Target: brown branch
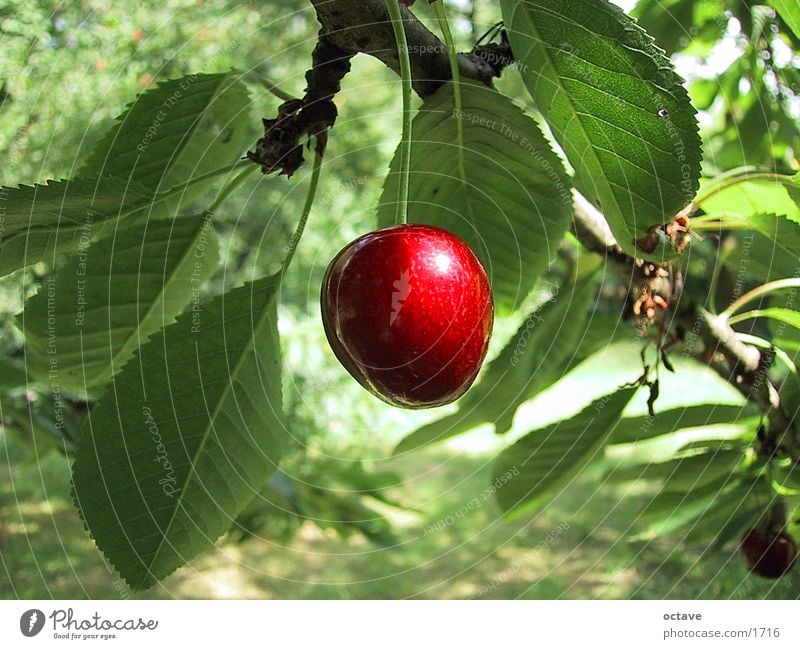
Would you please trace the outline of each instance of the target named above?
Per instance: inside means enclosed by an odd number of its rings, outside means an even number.
[[[800,437],[797,433],[793,419],[781,404],[779,390],[767,375],[774,360],[774,354],[769,351],[762,351],[739,340],[726,320],[695,306],[680,313],[680,320],[684,329],[694,332],[704,344],[705,349],[701,353],[691,352],[694,358],[708,365],[733,386],[747,399],[758,406],[768,421],[769,436],[776,448],[781,448],[796,461],[800,460]]]
[[[366,53],[380,60],[399,75],[400,67],[394,33],[384,0],[311,0],[316,10],[318,18],[328,38],[342,50],[351,54]],[[401,7],[408,44],[412,73],[412,84],[416,93],[423,98],[433,94],[442,84],[451,79],[451,73],[447,48],[441,40],[429,30],[406,7]],[[488,83],[498,74],[489,61],[474,54],[459,54],[459,69],[462,76]]]
[[[290,177],[303,163],[303,141],[310,136],[317,136],[317,151],[323,153],[327,140],[327,132],[335,123],[337,112],[333,99],[340,89],[340,82],[350,69],[350,60],[358,53],[367,53],[377,58],[399,74],[399,58],[393,29],[384,0],[312,0],[321,26],[317,44],[312,54],[312,68],[306,73],[307,87],[303,99],[289,99],[279,106],[277,118],[263,120],[265,134],[247,154],[248,159],[259,165],[265,175],[276,171]],[[452,77],[447,47],[406,8],[401,7],[408,40],[413,79],[412,86],[421,97],[427,97]],[[475,79],[488,84],[514,61],[510,46],[505,36],[500,43],[492,43],[474,48],[472,52],[458,55],[460,72],[463,77]]]
[[[307,87],[303,99],[289,99],[280,105],[276,119],[262,119],[266,134],[256,143],[255,151],[248,151],[247,157],[260,166],[265,174],[278,170],[281,175],[291,176],[303,163],[303,139],[312,135],[317,137],[317,150],[322,154],[327,142],[327,132],[334,124],[338,114],[333,98],[340,89],[340,82],[350,69],[350,60],[353,55],[340,49],[325,33],[324,28],[312,53],[312,67],[306,74]]]
[[[741,341],[726,320],[707,312],[692,301],[682,304],[678,298],[671,305],[675,312],[673,324],[685,332],[692,332],[684,343],[687,347],[687,355],[710,367],[731,384],[748,400],[757,405],[767,419],[771,433],[777,447],[782,447],[796,461],[800,456],[800,437],[795,429],[793,419],[781,405],[779,391],[767,375],[773,361],[773,356]],[[574,208],[573,231],[584,246],[589,250],[605,256],[614,262],[618,272],[624,280],[633,283],[639,263],[621,250],[601,213],[579,193],[574,191]],[[694,338],[698,338],[704,347],[702,351],[692,350]]]

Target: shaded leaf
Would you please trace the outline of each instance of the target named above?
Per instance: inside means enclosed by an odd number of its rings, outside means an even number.
[[[738,481],[730,488],[719,494],[709,502],[708,506],[689,522],[685,524],[685,529],[678,532],[686,543],[701,543],[713,541],[712,547],[718,547],[745,530],[742,526],[757,520],[763,509],[759,509],[752,482]],[[667,524],[653,532],[654,536],[663,536],[671,526]]]
[[[9,358],[0,357],[0,392],[5,392],[16,389],[27,387],[27,377],[25,367],[21,364]]]
[[[750,485],[746,486],[728,476],[723,476],[696,488],[688,490],[662,490],[646,505],[636,518],[636,523],[645,525],[643,531],[630,538],[635,541],[649,540],[675,532],[726,502],[743,500],[750,491]]]
[[[3,226],[0,230],[0,276],[43,260],[52,262],[57,253],[88,246],[92,239],[111,232],[122,220],[129,221],[141,215],[150,215],[160,210],[161,204],[152,201],[152,193],[149,189],[114,178],[50,181],[47,185],[25,186],[0,189],[0,213],[3,217]]]
[[[226,293],[203,305],[200,314],[183,313],[175,323],[155,333],[115,378],[108,392],[91,413],[83,429],[73,469],[74,496],[86,525],[101,550],[134,590],[148,587],[214,544],[260,490],[269,474],[274,471],[285,447],[288,434],[282,423],[280,359],[276,305],[279,276],[271,276]]]
[[[36,465],[38,459],[50,451],[56,449],[63,452],[70,452],[74,450],[75,443],[79,436],[80,423],[69,407],[66,406],[60,394],[54,398],[42,397],[35,403],[22,403],[12,400],[0,399],[0,412],[7,423],[5,429],[16,434],[21,441],[32,448],[35,452],[31,459],[30,465]],[[5,427],[0,420],[0,431]]]
[[[739,449],[716,449],[709,452],[688,454],[663,462],[625,466],[612,469],[608,475],[609,479],[621,482],[628,481],[649,480],[659,481],[664,489],[677,490],[685,490],[700,487],[723,476],[727,476],[741,463],[743,456]]]
[[[614,443],[626,443],[644,440],[671,433],[683,429],[710,426],[710,425],[735,423],[742,419],[753,417],[753,411],[744,405],[714,404],[706,404],[673,409],[656,413],[653,418],[647,415],[636,417],[622,418],[615,432]]]
[[[156,331],[169,324],[194,299],[199,303],[199,288],[216,268],[218,259],[216,241],[210,221],[200,215],[174,220],[157,220],[124,230],[101,241],[75,256],[44,284],[39,293],[29,300],[17,321],[26,336],[26,363],[33,376],[44,379],[52,370],[61,388],[81,393],[103,385],[133,356],[134,351]]]
[[[656,2],[638,2],[631,14],[646,31],[654,36],[658,45],[671,54],[679,50],[684,50],[699,41],[709,48],[723,35],[725,22],[718,19],[726,6],[719,0],[665,0]],[[696,52],[696,48],[692,48],[691,54],[699,55],[705,52]]]
[[[602,457],[602,449],[612,438],[623,411],[638,388],[624,388],[598,400],[573,417],[528,434],[499,454],[493,466],[494,483],[501,485],[496,492],[498,503],[508,517],[513,518],[531,511],[542,505],[546,498],[554,496],[582,470]]]
[[[727,543],[733,541],[739,542],[746,530],[754,526],[764,514],[763,502],[752,505],[746,501],[747,495],[743,494],[743,502],[737,502],[734,498],[727,508],[721,508],[713,513],[709,518],[708,533],[702,536],[713,536],[713,541],[710,547],[711,551],[719,551]],[[692,538],[700,536],[700,534],[695,533]]]

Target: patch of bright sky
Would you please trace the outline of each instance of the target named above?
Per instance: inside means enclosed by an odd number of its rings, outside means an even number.
[[[613,4],[620,6],[625,12],[630,12],[636,5],[638,0],[612,0]]]

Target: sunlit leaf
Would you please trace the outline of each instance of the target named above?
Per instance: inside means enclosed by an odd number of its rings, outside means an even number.
[[[94,147],[80,175],[120,177],[149,188],[153,195],[186,182],[203,174],[233,164],[242,154],[249,128],[249,99],[247,90],[236,71],[216,74],[195,74],[164,82],[140,95],[116,120],[110,132]],[[207,188],[199,183],[176,196],[168,213],[174,213],[174,207]]]
[[[519,69],[528,90],[576,171],[575,186],[605,214],[620,245],[630,254],[637,254],[636,240],[645,236],[650,229],[667,222],[691,201],[697,189],[700,170],[701,148],[694,108],[668,57],[654,45],[652,38],[618,8],[605,0],[590,3],[584,0],[502,0],[504,21]]]

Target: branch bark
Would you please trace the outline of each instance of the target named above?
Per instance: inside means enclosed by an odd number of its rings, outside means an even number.
[[[399,75],[400,71],[398,54],[390,18],[383,0],[311,0],[326,36],[342,50],[351,54],[366,53],[378,59]],[[406,7],[401,7],[408,42],[414,90],[422,98],[429,96],[451,78],[450,67],[447,49],[440,39],[429,30]],[[459,68],[462,76],[489,83],[496,73],[488,63],[473,54],[459,54]]]

